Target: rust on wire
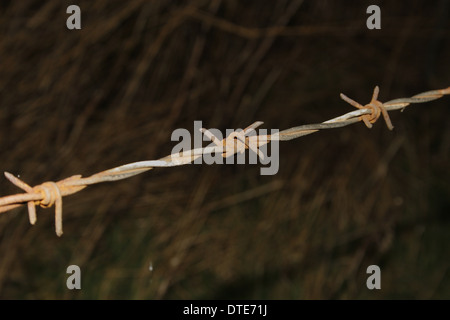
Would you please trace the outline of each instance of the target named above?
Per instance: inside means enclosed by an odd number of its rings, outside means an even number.
[[[383,114],[384,119],[389,130],[393,130],[393,126],[389,117],[388,113],[382,103],[378,100],[379,88],[377,85],[374,90],[371,102],[367,105],[363,106],[341,93],[340,97],[345,101],[359,109],[370,109],[372,114],[367,114],[360,116],[360,117],[368,128],[372,128],[372,124],[376,122],[381,114]]]
[[[342,127],[362,121],[370,129],[382,114],[388,129],[393,130],[388,111],[402,109],[413,103],[422,103],[434,100],[450,94],[450,87],[444,89],[430,91],[418,94],[410,98],[400,98],[383,103],[378,100],[379,89],[377,85],[374,90],[370,103],[363,106],[341,93],[340,98],[359,109],[318,124],[303,125],[284,130],[273,135],[264,135],[245,136],[263,124],[259,121],[254,123],[241,132],[235,132],[224,139],[220,140],[206,129],[202,128],[201,132],[213,142],[215,146],[195,149],[176,154],[172,154],[158,160],[144,161],[127,164],[95,174],[85,178],[80,175],[75,175],[57,182],[45,182],[33,188],[23,181],[8,172],[4,173],[6,178],[15,185],[25,191],[25,193],[0,197],[0,213],[9,211],[27,203],[30,224],[34,225],[37,221],[36,210],[37,205],[47,209],[55,205],[55,231],[58,236],[63,235],[62,218],[62,198],[80,191],[89,185],[125,179],[142,173],[157,167],[168,167],[188,164],[205,154],[221,152],[223,157],[228,157],[238,153],[243,153],[247,149],[251,149],[263,160],[263,153],[257,148],[274,140],[287,141],[322,130]]]

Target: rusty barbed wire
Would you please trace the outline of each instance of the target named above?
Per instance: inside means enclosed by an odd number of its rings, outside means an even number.
[[[261,158],[265,157],[258,148],[272,141],[287,141],[322,130],[342,127],[362,121],[370,129],[382,114],[388,128],[392,130],[393,126],[387,112],[402,109],[413,103],[423,103],[438,99],[445,95],[450,94],[450,87],[445,89],[429,91],[418,94],[410,98],[400,98],[383,103],[378,100],[379,89],[377,85],[374,90],[371,101],[363,106],[341,93],[340,98],[359,109],[321,123],[298,126],[284,130],[272,135],[261,135],[245,136],[264,123],[257,121],[242,131],[233,133],[223,139],[219,139],[206,129],[202,128],[201,132],[213,142],[216,146],[194,149],[169,155],[158,160],[142,161],[128,164],[100,172],[84,178],[80,174],[55,182],[45,182],[39,185],[32,187],[8,172],[4,173],[6,178],[15,185],[25,191],[24,193],[0,197],[0,214],[27,204],[30,224],[34,225],[37,221],[36,210],[37,205],[47,209],[55,205],[55,231],[58,236],[63,235],[62,218],[62,198],[80,191],[90,185],[105,182],[117,181],[137,175],[157,167],[168,167],[189,164],[204,154],[221,153],[224,158],[239,153],[243,153],[247,148],[252,150]]]

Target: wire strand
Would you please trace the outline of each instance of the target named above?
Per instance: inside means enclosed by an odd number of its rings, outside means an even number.
[[[409,98],[396,99],[383,103],[378,100],[379,87],[375,87],[371,102],[363,106],[341,93],[341,98],[358,109],[335,118],[316,124],[303,125],[284,130],[272,135],[261,135],[245,136],[245,134],[255,130],[263,122],[256,122],[251,125],[241,132],[236,132],[221,140],[204,128],[200,130],[213,141],[216,146],[194,149],[169,155],[158,160],[142,161],[127,164],[97,173],[85,178],[80,175],[76,175],[56,182],[45,182],[33,188],[18,178],[7,172],[4,173],[6,178],[15,185],[25,191],[24,193],[0,197],[0,213],[7,212],[27,203],[30,223],[35,225],[36,219],[36,211],[35,206],[39,205],[44,208],[55,206],[55,231],[58,236],[63,235],[62,220],[62,198],[80,191],[90,185],[99,183],[116,181],[132,177],[158,167],[170,167],[188,164],[205,154],[221,153],[224,158],[250,148],[262,157],[257,148],[274,140],[285,141],[294,139],[323,130],[344,127],[362,121],[370,129],[382,114],[388,128],[392,130],[393,127],[387,112],[402,109],[413,103],[423,103],[438,99],[445,95],[450,94],[450,87],[443,89],[424,92]]]

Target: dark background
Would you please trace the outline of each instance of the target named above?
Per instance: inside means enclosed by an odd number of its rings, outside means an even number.
[[[390,113],[395,129],[389,132],[381,118],[370,131],[361,123],[280,143],[280,170],[276,176],[260,176],[260,165],[194,165],[157,169],[127,180],[93,186],[64,199],[64,235],[59,239],[54,232],[54,209],[38,209],[38,224],[30,227],[25,207],[0,215],[0,298],[7,299],[328,299],[449,299],[450,187],[449,153],[450,147],[449,97]],[[85,176],[133,161],[157,159],[169,154],[176,143],[170,141],[172,131],[180,127],[193,131],[193,120],[201,120],[207,128],[243,128],[257,120],[265,122],[262,128],[286,129],[298,125],[321,122],[353,110],[339,98],[340,91],[363,104],[368,103],[375,85],[379,85],[381,102],[450,86],[450,36],[449,1],[200,1],[0,1],[0,171],[12,172],[31,185],[79,174]],[[83,30],[66,29],[66,7],[72,3],[81,6]],[[82,291],[66,289],[66,268],[75,263],[82,269]],[[366,267],[379,264],[382,274],[382,290],[366,289]],[[373,3],[381,6],[381,30],[366,29],[366,8]],[[0,181],[0,196],[21,192],[2,177]]]

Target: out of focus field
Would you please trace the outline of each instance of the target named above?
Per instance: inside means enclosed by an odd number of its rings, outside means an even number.
[[[276,176],[260,176],[260,165],[194,165],[157,169],[127,180],[93,186],[64,199],[64,235],[59,239],[54,232],[54,209],[38,209],[38,225],[30,227],[25,207],[0,215],[0,299],[431,299],[450,299],[450,165],[450,96],[390,113],[395,130],[389,131],[381,119],[369,130],[361,123],[280,143],[280,169]],[[374,85],[379,85],[381,102],[450,86],[450,9],[447,1],[410,1],[407,7],[398,2],[338,1],[188,1],[118,1],[114,0],[78,1],[82,14],[82,31],[66,29],[66,9],[73,1],[0,1],[0,171],[12,172],[31,185],[58,180],[78,173],[84,176],[130,162],[155,159],[168,155],[176,143],[170,141],[172,131],[181,127],[192,132],[194,120],[201,120],[206,128],[243,128],[256,121],[264,121],[263,128],[280,130],[299,125],[320,122],[353,110],[338,97],[341,92],[363,104],[369,103]],[[66,289],[66,268],[74,263],[82,269],[82,291]],[[379,4],[382,14],[382,30],[366,29],[366,8],[372,4]],[[381,290],[366,289],[366,267],[377,264],[381,269]],[[0,178],[0,196],[20,192],[5,179]]]

